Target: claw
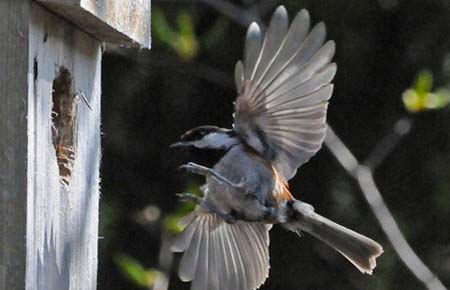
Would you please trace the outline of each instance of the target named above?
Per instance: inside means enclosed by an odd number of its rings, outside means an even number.
[[[185,170],[190,171],[192,168],[192,162],[188,162],[190,163],[184,164],[178,167],[178,170]]]
[[[180,166],[176,169],[179,171],[184,170],[182,169],[186,169],[187,164],[184,164]]]
[[[183,202],[190,202],[196,204],[200,204],[201,200],[201,198],[200,197],[190,193],[177,193],[176,196],[179,197],[180,201]]]
[[[177,142],[170,145],[169,148],[180,148],[187,147],[191,146],[193,142],[187,142],[179,141],[181,142]]]

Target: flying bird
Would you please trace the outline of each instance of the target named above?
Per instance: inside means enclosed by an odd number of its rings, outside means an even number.
[[[195,210],[182,219],[185,228],[176,238],[171,250],[175,252],[184,252],[179,267],[179,276],[182,281],[191,282],[191,290],[249,290],[259,288],[269,275],[269,231],[273,225],[280,225],[295,232],[304,231],[321,240],[342,254],[361,272],[371,274],[376,265],[376,259],[383,251],[381,245],[371,239],[342,226],[316,213],[312,206],[295,198],[289,189],[287,182],[295,175],[298,168],[312,157],[320,149],[325,137],[327,105],[333,90],[332,80],[336,72],[336,64],[331,62],[335,51],[335,42],[326,40],[326,28],[322,21],[310,30],[310,16],[306,10],[301,10],[289,26],[287,10],[281,5],[275,11],[264,36],[256,22],[250,25],[246,34],[243,61],[238,61],[235,68],[235,80],[237,92],[233,128],[228,129],[211,126],[203,126],[187,131],[173,147],[192,147],[223,152],[221,159],[211,168],[190,162],[180,167],[189,172],[205,176],[206,182],[201,188],[203,193],[202,198],[188,193],[179,194],[182,200],[194,202],[197,206]]]

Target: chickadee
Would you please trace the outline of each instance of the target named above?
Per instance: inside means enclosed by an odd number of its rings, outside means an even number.
[[[316,213],[311,205],[295,199],[289,189],[287,181],[295,175],[298,167],[305,163],[320,149],[325,136],[327,106],[333,90],[332,80],[336,71],[336,63],[330,63],[336,49],[333,40],[325,43],[326,31],[324,23],[319,23],[310,31],[310,17],[306,10],[300,11],[288,29],[288,18],[286,9],[281,5],[273,15],[265,37],[256,23],[252,23],[248,29],[245,42],[244,61],[238,61],[235,70],[235,79],[238,95],[235,105],[233,129],[225,129],[212,126],[202,126],[186,132],[173,147],[190,147],[223,150],[225,154],[212,169],[191,162],[180,167],[190,172],[206,176],[206,184],[202,186],[203,198],[187,193],[180,195],[182,199],[197,203],[196,209],[183,219],[185,230],[178,235],[171,249],[175,252],[184,252],[179,269],[179,276],[182,281],[192,281],[191,290],[247,290],[259,288],[268,277],[269,263],[269,231],[274,223],[294,231],[304,231],[321,240],[339,252],[363,273],[371,274],[376,265],[376,258],[384,251],[379,244]]]

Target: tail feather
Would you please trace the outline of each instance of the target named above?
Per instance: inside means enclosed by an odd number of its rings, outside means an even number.
[[[219,231],[214,231],[211,235],[211,245],[209,248],[209,261],[210,269],[211,273],[216,273],[218,274],[223,273],[221,267],[221,262],[220,248],[214,245],[220,245],[219,237],[217,233]],[[209,280],[207,289],[212,289],[221,290],[225,290],[224,285],[220,283],[219,275],[211,275]],[[210,228],[214,228],[214,220],[210,218]]]
[[[344,227],[312,211],[307,213],[301,211],[304,207],[303,203],[296,201],[294,204],[294,209],[299,208],[300,212],[299,218],[295,221],[290,222],[287,226],[289,228],[294,228],[302,230],[321,240],[339,252],[346,258],[359,270],[363,273],[372,274],[373,270],[376,266],[376,258],[382,254],[383,250],[382,246],[373,240],[354,231]]]
[[[205,225],[205,220],[199,220],[198,223],[195,223],[195,226],[198,230],[194,232],[193,236],[182,258],[180,263],[179,274],[181,280],[185,282],[193,280],[195,276],[198,265],[199,257],[201,251],[203,234],[204,235],[207,233],[204,231]]]
[[[255,272],[256,277],[260,277],[267,276],[268,269],[269,265],[268,261],[269,257],[269,250],[268,246],[269,240],[268,236],[266,237],[260,234],[257,228],[253,227],[249,227],[247,236],[249,245],[254,250],[256,255],[255,259],[258,267],[255,267]],[[273,226],[261,225],[259,226],[270,228]],[[245,231],[244,227],[240,229]]]
[[[201,237],[202,235],[202,241],[199,248],[195,250],[198,256],[198,260],[196,264],[196,270],[194,264],[188,266],[195,270],[195,276],[191,278],[193,278],[191,285],[192,289],[208,289],[208,280],[209,268],[211,265],[209,253],[210,245],[210,218],[206,217],[203,222],[204,226],[203,227]],[[186,255],[190,252],[186,251]]]
[[[244,263],[243,267],[246,271],[245,273],[248,284],[257,287],[258,283],[258,277],[262,277],[265,275],[260,271],[259,271],[258,267],[254,267],[255,261],[259,265],[265,267],[265,265],[257,255],[253,260],[243,259],[243,263]],[[251,234],[248,232],[243,232],[242,227],[237,227],[233,229],[236,231],[234,236],[238,239],[237,244],[243,245],[242,250],[244,252],[248,252],[252,251],[251,245],[254,244],[249,236]],[[260,250],[256,251],[259,255]],[[264,249],[266,248],[268,247],[264,247]]]
[[[175,252],[184,252],[180,263],[179,276],[182,281],[192,281],[191,290],[207,290],[211,289],[224,290],[232,289],[239,290],[257,289],[267,278],[269,267],[269,254],[268,250],[269,240],[268,232],[271,226],[260,223],[238,222],[234,224],[226,223],[215,215],[198,209],[189,217],[185,219],[187,225],[185,229],[176,239],[171,249]]]
[[[238,248],[237,244],[235,240],[235,234],[233,231],[233,227],[229,227],[227,230],[228,244],[228,253],[231,258],[232,264],[232,268],[235,271],[230,272],[233,283],[230,285],[232,289],[245,289],[244,286],[247,283],[245,274],[244,273],[245,269],[243,269],[243,264],[241,259],[241,255],[243,252],[243,248],[239,249],[239,251],[235,251],[234,249]]]
[[[191,212],[191,213],[187,215],[180,220],[179,224],[185,227],[184,231],[177,236],[177,238],[170,249],[174,252],[183,252],[186,250],[190,243],[195,232],[196,228],[196,226],[194,225],[187,227],[191,222],[195,222],[197,225],[200,220],[193,221],[195,217],[195,216],[194,212]]]

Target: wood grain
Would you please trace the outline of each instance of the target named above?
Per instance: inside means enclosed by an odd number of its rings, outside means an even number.
[[[0,13],[0,108],[0,290],[96,290],[99,203],[100,129],[101,63],[103,42],[108,40],[107,31],[112,31],[111,38],[117,37],[149,47],[150,43],[149,0],[121,0],[115,1],[75,0],[47,1],[47,8],[30,0],[0,0]],[[64,20],[65,13],[56,15],[48,9],[54,3],[69,8],[78,5],[83,14],[73,14],[74,19]],[[61,83],[61,72],[67,75]],[[70,162],[62,164],[69,156]]]
[[[27,262],[27,274],[26,281],[28,290],[63,290],[67,289],[86,290],[96,290],[98,226],[100,136],[101,42],[32,2],[30,24],[30,46],[28,59],[31,70],[29,75],[28,146],[28,174]],[[70,73],[74,93],[83,94],[90,106],[84,102],[82,98],[77,98],[75,142],[75,158],[69,186],[62,185],[55,148],[52,137],[52,127],[63,125],[52,120],[52,94],[54,83],[62,69]]]
[[[87,0],[36,0],[40,3],[74,24],[81,29],[102,41],[130,46],[139,46],[145,48],[150,48],[151,44],[151,0],[119,0],[109,1]]]
[[[14,290],[25,289],[25,248],[27,193],[27,101],[28,89],[27,85],[28,63],[28,36],[29,0],[1,0],[0,5],[0,34],[3,38],[0,42],[0,222],[0,289]]]

